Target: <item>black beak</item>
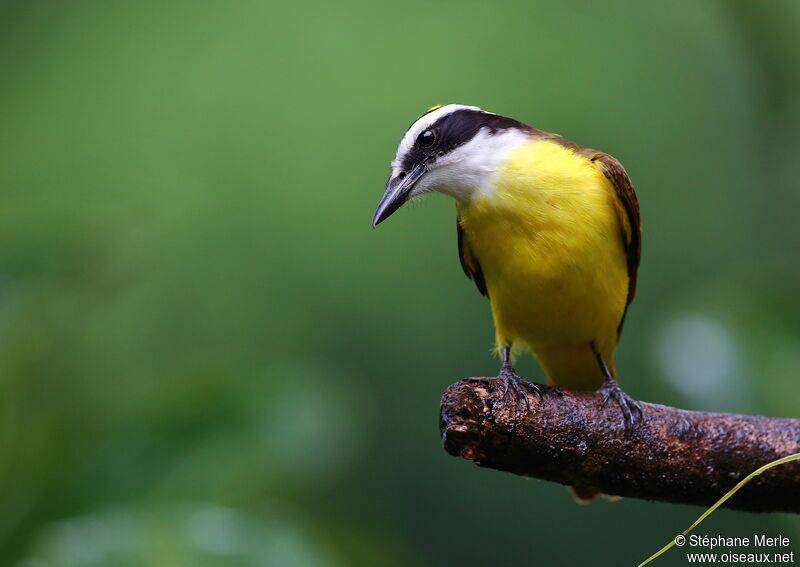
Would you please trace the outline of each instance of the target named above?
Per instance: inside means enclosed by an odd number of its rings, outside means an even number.
[[[410,193],[414,186],[424,173],[426,168],[423,164],[418,164],[409,171],[400,173],[390,178],[387,183],[386,190],[374,214],[372,222],[373,228],[390,216],[406,202]]]

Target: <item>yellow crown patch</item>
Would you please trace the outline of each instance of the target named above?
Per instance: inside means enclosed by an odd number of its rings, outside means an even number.
[[[421,115],[416,119],[418,120],[427,114],[442,107],[444,105],[440,104],[438,104],[433,106],[428,109]]]

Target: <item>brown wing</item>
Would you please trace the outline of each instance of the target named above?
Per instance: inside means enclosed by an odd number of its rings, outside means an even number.
[[[620,162],[612,156],[595,150],[585,150],[585,155],[595,162],[599,162],[605,175],[611,182],[627,216],[630,227],[630,234],[623,232],[623,242],[626,251],[629,280],[628,292],[625,311],[618,327],[618,333],[621,332],[627,309],[635,296],[638,270],[641,253],[641,225],[638,201],[632,184],[626,171]]]
[[[488,297],[488,292],[486,286],[484,277],[480,266],[477,260],[474,256],[464,236],[464,232],[459,217],[457,217],[457,237],[459,253],[459,257],[462,268],[467,277],[473,280],[481,294]]]

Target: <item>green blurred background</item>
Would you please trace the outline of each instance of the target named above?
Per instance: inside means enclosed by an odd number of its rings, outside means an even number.
[[[643,211],[644,247],[638,295],[625,325],[619,364],[623,383],[633,397],[690,408],[800,416],[800,285],[797,160],[800,149],[800,3],[795,1],[555,2],[322,2],[52,2],[32,0],[0,4],[0,565],[31,567],[135,566],[348,566],[629,565],[646,557],[694,519],[701,509],[631,500],[578,506],[561,486],[485,470],[443,453],[438,435],[438,401],[444,387],[463,376],[496,374],[489,306],[464,277],[457,259],[453,203],[434,196],[372,231],[369,226],[399,138],[412,120],[435,102],[476,104],[617,155],[634,179]],[[798,517],[719,511],[698,532],[737,535],[785,533],[800,553]],[[682,553],[674,550],[658,564],[684,565]],[[520,370],[542,379],[533,362],[525,360]]]

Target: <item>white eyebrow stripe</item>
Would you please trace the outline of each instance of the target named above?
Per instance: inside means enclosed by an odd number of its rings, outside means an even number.
[[[404,157],[411,149],[420,133],[432,125],[441,118],[447,115],[460,110],[471,110],[482,111],[480,107],[456,104],[448,104],[430,112],[422,116],[411,125],[401,140],[397,150],[395,159],[392,163],[392,168],[398,168],[402,163]]]

